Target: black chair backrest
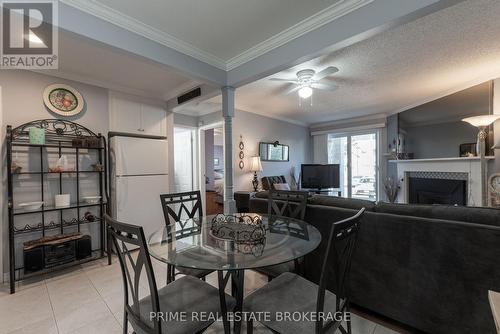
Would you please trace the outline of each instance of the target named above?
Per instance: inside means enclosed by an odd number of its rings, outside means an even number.
[[[282,216],[304,220],[305,216],[307,203],[308,193],[307,191],[290,191],[274,190],[270,190],[268,198],[268,216]]]
[[[151,321],[141,316],[139,304],[140,282],[142,273],[145,272],[148,282],[151,305],[150,311],[155,312],[160,312],[158,292],[151,261],[144,233],[143,228],[139,226],[118,222],[106,214],[104,217],[106,222],[107,231],[117,253],[123,277],[124,291],[124,302],[128,320],[133,324],[134,328],[140,328],[147,333],[161,334],[161,325],[160,321]],[[130,248],[135,254],[137,251],[137,259],[134,261]]]
[[[333,268],[334,279],[335,283],[335,293],[337,297],[337,307],[339,307],[339,303],[348,296],[348,279],[350,271],[351,261],[355,247],[361,218],[366,208],[362,208],[353,216],[333,224],[328,240],[328,243],[321,271],[318,294],[317,307],[317,312],[323,312],[326,285],[327,281],[332,280],[332,278],[328,277],[329,267]]]
[[[180,193],[164,194],[160,195],[161,202],[165,218],[166,226],[182,220],[202,217],[202,203],[200,190],[197,191],[185,192]],[[192,208],[188,208],[187,204]]]

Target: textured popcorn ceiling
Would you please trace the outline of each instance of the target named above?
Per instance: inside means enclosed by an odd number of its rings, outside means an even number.
[[[238,108],[252,112],[284,118],[309,124],[325,121],[382,113],[391,113],[409,108],[429,101],[442,96],[500,76],[500,0],[469,0],[404,25],[382,33],[372,38],[276,74],[270,77],[295,78],[295,74],[299,69],[310,68],[320,70],[327,66],[336,66],[341,70],[331,77],[331,81],[338,85],[339,89],[333,92],[314,91],[313,106],[299,106],[297,94],[285,96],[280,94],[284,89],[283,85],[266,78],[237,89],[236,102]]]

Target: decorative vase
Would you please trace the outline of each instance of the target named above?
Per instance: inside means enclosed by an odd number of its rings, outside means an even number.
[[[29,140],[30,144],[39,145],[44,145],[45,143],[45,130],[40,128],[35,128],[33,127],[29,129]]]

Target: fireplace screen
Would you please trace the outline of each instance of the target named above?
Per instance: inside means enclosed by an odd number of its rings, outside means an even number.
[[[409,203],[414,204],[436,204],[459,205],[467,205],[467,181],[458,179],[446,179],[428,178],[410,177],[409,182]]]

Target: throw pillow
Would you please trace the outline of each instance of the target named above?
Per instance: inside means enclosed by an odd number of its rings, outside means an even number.
[[[289,185],[287,184],[289,183],[274,183],[273,186],[275,190],[282,190],[289,191],[291,190]]]

